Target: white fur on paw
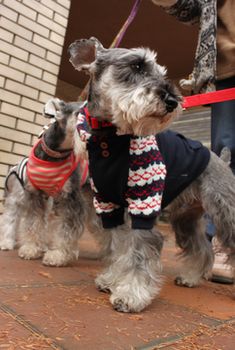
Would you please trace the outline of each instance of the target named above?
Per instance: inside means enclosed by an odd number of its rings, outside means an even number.
[[[71,261],[71,257],[68,256],[64,251],[57,249],[55,250],[49,250],[45,253],[42,261],[44,265],[51,266],[66,266]]]
[[[102,276],[104,275],[99,275],[95,280],[95,284],[97,289],[102,292],[109,293],[110,291],[110,287],[108,283],[106,282],[104,277]]]
[[[134,299],[132,295],[124,295],[112,294],[110,298],[110,301],[116,311],[128,313],[133,312],[139,312],[141,311],[149,304],[150,300],[149,301],[147,304],[146,301],[140,300],[142,299],[135,298]]]
[[[175,283],[176,285],[185,287],[192,288],[196,286],[197,286],[198,283],[195,281],[186,279],[180,276],[177,276],[175,279]]]
[[[12,240],[6,240],[8,239],[0,241],[0,250],[13,250],[14,248],[15,242]]]
[[[36,259],[40,258],[42,255],[42,250],[38,247],[36,245],[30,244],[23,244],[19,249],[18,253],[19,257],[25,259],[25,260]]]

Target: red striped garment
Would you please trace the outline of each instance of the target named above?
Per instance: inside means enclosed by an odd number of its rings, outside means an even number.
[[[56,162],[47,161],[39,159],[35,156],[35,149],[41,141],[40,139],[34,146],[29,157],[27,165],[27,175],[30,181],[34,187],[46,193],[50,196],[54,196],[58,194],[69,177],[77,167],[80,162],[81,178],[81,185],[85,184],[88,174],[88,165],[86,160],[82,160],[75,156],[72,151],[70,156],[64,160]]]

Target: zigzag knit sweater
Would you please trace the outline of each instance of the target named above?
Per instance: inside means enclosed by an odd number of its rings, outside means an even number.
[[[94,204],[97,214],[101,216],[104,229],[115,227],[124,223],[124,211],[126,206],[131,217],[133,229],[152,229],[156,218],[160,211],[166,173],[166,168],[162,157],[158,147],[155,135],[144,137],[138,137],[130,135],[117,136],[115,128],[109,128],[109,132],[105,135],[98,132],[87,138],[87,146],[89,157],[89,170],[92,188],[94,192]],[[79,119],[78,130],[83,134],[84,124],[83,113],[81,113]]]

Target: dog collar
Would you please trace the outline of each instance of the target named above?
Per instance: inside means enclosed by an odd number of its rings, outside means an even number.
[[[101,121],[96,118],[98,117],[93,117],[90,115],[87,107],[84,107],[84,110],[86,118],[88,125],[92,128],[90,129],[96,130],[104,128],[115,127],[111,122],[107,121]]]
[[[58,159],[62,159],[68,157],[71,153],[72,149],[66,150],[59,152],[60,151],[55,151],[51,149],[47,146],[45,141],[44,134],[43,134],[40,140],[39,144],[41,144],[41,146],[44,152],[50,157]]]

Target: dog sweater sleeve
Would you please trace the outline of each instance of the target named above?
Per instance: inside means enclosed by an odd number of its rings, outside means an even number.
[[[155,135],[144,137],[132,137],[130,143],[130,165],[128,181],[128,189],[127,193],[128,211],[132,219],[132,229],[150,229],[153,227],[156,217],[160,212],[166,174],[166,168],[161,153],[159,151]]]

